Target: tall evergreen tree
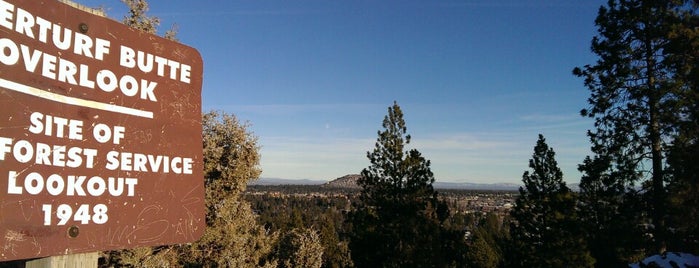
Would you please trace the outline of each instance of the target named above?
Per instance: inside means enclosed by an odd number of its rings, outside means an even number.
[[[670,244],[671,248],[675,251],[695,253],[699,251],[699,225],[696,223],[699,218],[699,164],[699,133],[695,132],[693,133],[682,133],[679,141],[675,143],[669,156],[670,170],[673,176],[673,180],[668,187],[672,194],[669,199],[672,215],[670,223],[674,231],[671,235]]]
[[[670,34],[670,44],[668,52],[676,76],[685,82],[682,87],[680,103],[680,118],[679,127],[668,158],[669,170],[671,177],[668,189],[672,214],[670,226],[676,231],[672,233],[671,245],[672,251],[699,252],[699,228],[696,223],[699,218],[699,162],[699,26],[699,2],[695,1],[692,5],[687,5],[678,10],[680,20],[673,28]]]
[[[487,213],[484,217],[479,220],[475,225],[471,227],[471,234],[468,240],[468,244],[465,263],[469,264],[468,267],[477,267],[481,268],[496,267],[504,267],[506,258],[509,252],[505,252],[506,246],[510,244],[508,224],[509,220],[502,219],[497,213]]]
[[[575,197],[563,180],[563,174],[557,165],[555,158],[555,152],[547,145],[543,135],[539,135],[532,158],[529,162],[530,171],[525,171],[523,175],[524,186],[520,187],[515,207],[511,212],[512,224],[510,228],[511,238],[515,248],[515,261],[512,261],[513,266],[524,267],[593,267],[594,261],[587,249],[583,237],[578,228],[578,220],[575,208]]]
[[[599,35],[592,39],[592,51],[600,57],[596,64],[574,69],[574,74],[584,78],[584,82],[591,92],[589,109],[582,110],[581,114],[595,119],[595,130],[588,131],[594,156],[585,160],[580,169],[585,174],[580,186],[586,204],[607,204],[618,207],[603,208],[614,213],[621,211],[626,202],[618,201],[635,195],[637,187],[642,187],[643,200],[649,201],[642,211],[630,211],[638,215],[650,215],[649,227],[655,242],[649,249],[662,252],[666,238],[666,163],[668,143],[676,129],[678,96],[683,82],[675,74],[666,52],[670,43],[668,36],[677,21],[677,9],[692,0],[663,1],[657,0],[610,0],[607,5],[600,8],[596,21]],[[633,215],[610,215],[628,218],[638,218]],[[613,226],[603,226],[602,229],[609,229]]]
[[[635,189],[627,187],[629,177],[635,177],[636,171],[632,169],[624,169],[622,164],[613,169],[610,159],[600,155],[593,157],[587,157],[579,168],[583,173],[580,186],[579,208],[581,219],[580,223],[585,231],[587,243],[592,254],[596,261],[596,267],[620,267],[641,260],[646,254],[647,237],[642,223],[646,222],[642,212],[644,208],[641,197]]]
[[[384,130],[378,132],[378,138],[374,150],[367,154],[372,165],[362,171],[362,177],[358,182],[362,189],[357,203],[353,204],[354,210],[350,217],[352,227],[350,245],[351,252],[354,263],[357,267],[448,267],[455,264],[457,254],[453,249],[446,249],[459,241],[459,236],[443,230],[441,224],[448,216],[446,204],[438,200],[437,192],[433,188],[434,177],[430,169],[430,161],[426,159],[415,149],[406,151],[405,147],[410,141],[402,111],[395,102],[388,110],[388,114],[383,121]]]

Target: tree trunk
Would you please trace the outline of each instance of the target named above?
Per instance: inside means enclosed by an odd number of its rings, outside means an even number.
[[[652,202],[651,215],[654,227],[653,234],[656,244],[656,250],[662,254],[665,250],[665,226],[664,221],[665,205],[663,175],[663,160],[659,116],[659,103],[660,99],[655,78],[655,60],[653,54],[654,48],[651,40],[648,37],[645,42],[646,50],[647,78],[649,114],[649,137],[651,144],[652,178],[652,187],[651,191],[652,197]]]

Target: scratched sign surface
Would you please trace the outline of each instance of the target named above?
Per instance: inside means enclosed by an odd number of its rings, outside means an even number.
[[[0,0],[0,240],[0,261],[115,249],[191,242],[199,238],[204,230],[204,191],[202,170],[201,109],[202,59],[198,52],[192,48],[152,35],[133,30],[115,21],[74,8],[54,0]]]

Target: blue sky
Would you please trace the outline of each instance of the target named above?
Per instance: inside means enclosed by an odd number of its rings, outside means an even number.
[[[586,107],[587,90],[580,79],[571,74],[571,69],[597,60],[588,47],[595,32],[594,20],[598,9],[605,1],[542,0],[404,1],[308,1],[222,0],[218,1],[150,0],[150,15],[162,18],[161,31],[178,24],[180,42],[198,49],[204,61],[203,110],[223,110],[249,122],[261,146],[263,177],[274,178],[328,180],[360,171],[369,165],[365,152],[372,149],[388,107],[396,100],[403,110],[412,141],[411,145],[432,161],[432,169],[438,181],[486,183],[520,183],[539,133],[543,134],[555,151],[566,181],[576,183],[581,178],[577,166],[590,151],[585,131],[592,127],[592,120],[580,117],[579,110]],[[111,18],[121,20],[127,11],[118,0],[77,0],[82,4],[93,7],[103,6]]]

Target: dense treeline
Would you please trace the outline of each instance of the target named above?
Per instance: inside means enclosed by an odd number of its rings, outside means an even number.
[[[357,202],[358,195],[356,190],[343,188],[330,188],[318,185],[249,185],[244,198],[250,203],[253,210],[258,216],[258,222],[273,232],[288,232],[295,229],[307,227],[318,230],[323,248],[322,267],[349,267],[353,265],[348,247],[349,243],[349,223],[346,218],[353,202]],[[483,243],[495,244],[503,242],[502,238],[506,236],[505,221],[502,213],[488,213],[471,210],[463,213],[452,213],[444,224],[453,229],[460,230],[465,237],[473,237],[473,239],[465,240],[468,247],[479,247],[469,244],[474,238],[480,247],[484,247]],[[457,200],[465,200],[484,195],[498,199],[509,199],[513,193],[505,191],[481,191],[445,189],[441,195],[444,199]],[[478,263],[477,267],[485,267],[479,264],[485,261],[478,259],[484,257],[480,253],[464,256],[472,262]],[[465,209],[455,202],[446,202],[452,212],[458,208]],[[501,253],[494,255],[490,251],[488,258],[494,259],[501,258]],[[494,248],[499,248],[503,245],[498,245]]]
[[[259,215],[258,222],[273,232],[289,232],[295,229],[309,228],[319,233],[320,239],[320,244],[323,248],[322,267],[347,267],[352,265],[349,253],[344,220],[344,215],[349,207],[349,200],[343,197],[335,196],[299,196],[264,194],[246,194],[245,199],[252,204],[252,209]]]
[[[287,232],[295,229],[309,227],[319,231],[323,250],[322,267],[351,267],[353,264],[348,246],[349,240],[350,225],[346,218],[353,202],[357,202],[357,190],[341,188],[332,188],[316,185],[256,185],[248,187],[244,198],[250,203],[253,210],[258,216],[258,222],[273,232]],[[502,242],[502,238],[505,234],[504,224],[506,223],[502,216],[494,213],[479,213],[475,211],[469,211],[475,213],[452,213],[444,223],[448,228],[458,230],[467,238],[473,235],[477,239],[477,243],[492,243]],[[486,195],[496,198],[508,198],[514,193],[505,191],[481,191],[445,189],[442,196],[457,200],[471,199],[475,196]],[[480,254],[474,254],[472,262],[477,263],[484,262],[478,259]],[[452,211],[459,206],[454,202],[447,202]],[[490,258],[501,258],[492,256]]]
[[[300,194],[302,195],[310,193],[315,193],[327,195],[344,195],[351,196],[358,193],[358,189],[349,188],[345,187],[330,187],[323,185],[295,185],[291,184],[287,185],[256,185],[254,184],[247,187],[253,192],[278,192],[285,195]]]

